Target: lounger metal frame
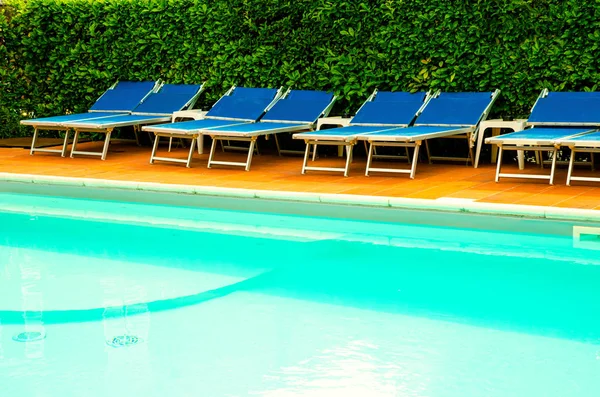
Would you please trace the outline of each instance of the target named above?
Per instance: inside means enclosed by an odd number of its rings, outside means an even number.
[[[322,134],[318,136],[313,136],[302,134],[293,135],[295,139],[304,139],[306,145],[301,173],[304,175],[308,171],[317,171],[342,172],[346,178],[349,174],[349,167],[353,160],[353,148],[359,140],[358,135],[346,136],[342,136]],[[312,146],[312,161],[316,162],[317,150],[318,145],[333,146],[339,147],[343,146],[346,153],[345,167],[324,167],[312,165],[310,167],[308,164]],[[388,129],[392,129],[408,127],[423,110],[431,98],[430,92],[428,91],[421,107],[417,111],[410,122],[406,124],[363,123],[354,123],[350,122],[349,126],[382,127],[381,131]],[[356,116],[366,104],[373,101],[377,95],[378,91],[376,88],[372,93],[356,112]],[[396,158],[399,156],[379,155],[373,152],[372,156],[383,158]],[[367,149],[366,141],[365,143],[365,149]],[[406,157],[408,160],[408,151]]]
[[[221,133],[217,130],[209,130],[205,132],[212,137],[211,150],[209,156],[207,168],[211,168],[214,165],[220,165],[244,167],[246,171],[250,170],[253,154],[258,137],[263,136],[267,138],[273,134],[277,150],[279,157],[283,153],[289,151],[283,151],[280,146],[278,141],[277,134],[286,132],[291,133],[303,131],[313,131],[315,122],[294,121],[286,120],[261,120],[258,124],[280,123],[287,124],[291,126],[243,134],[233,134]],[[217,141],[227,141],[250,142],[248,150],[247,158],[245,162],[235,162],[214,160],[214,156],[216,149]],[[327,116],[333,107],[338,96],[333,96],[332,100],[321,113],[318,118]],[[293,89],[289,88],[278,100],[284,100]],[[273,107],[277,101],[275,101],[267,110]]]
[[[573,176],[573,172],[575,164],[575,156],[577,152],[590,153],[591,159],[591,167],[593,172],[595,170],[594,153],[600,153],[600,142],[595,140],[584,140],[570,141],[568,137],[557,141],[556,144],[560,146],[565,146],[571,149],[571,156],[569,161],[566,185],[570,186],[572,181],[577,181],[600,182],[600,177],[591,177]]]
[[[30,155],[34,155],[35,152],[56,153],[61,154],[61,157],[66,157],[71,127],[63,125],[64,123],[43,122],[43,120],[36,121],[35,119],[21,121],[21,125],[29,125],[34,128],[34,132],[30,151]],[[35,145],[38,139],[39,131],[64,131],[65,135],[61,149],[36,148]],[[112,113],[114,114],[94,117],[94,120],[121,114],[129,114],[132,112],[128,110],[93,110],[89,109],[88,113]],[[118,85],[118,80],[108,88],[97,100],[98,101],[110,90],[114,89]],[[142,100],[142,101],[161,84],[160,80],[155,82],[154,89],[148,93]],[[90,118],[86,118],[88,121]]]
[[[155,126],[150,131],[154,133],[155,138],[150,160],[150,165],[157,161],[180,163],[185,164],[187,168],[191,168],[191,164],[193,157],[195,146],[198,138],[210,129],[201,129],[185,132],[173,132],[173,130],[168,128],[168,123],[163,129]],[[160,156],[156,156],[156,152],[158,147],[160,137],[187,139],[191,139],[190,147],[187,159],[183,159]],[[222,120],[231,121],[231,125],[221,125],[214,128],[231,126],[248,123],[253,123],[257,120],[229,117],[206,116],[202,119]],[[270,104],[264,109],[263,114],[275,104],[280,98],[283,93],[283,87],[280,87]],[[211,108],[215,106],[220,102],[222,98],[232,94],[236,87],[234,84]]]
[[[105,160],[108,152],[112,132],[116,128],[127,126],[132,126],[135,134],[137,144],[139,145],[139,133],[143,124],[155,124],[167,122],[171,120],[171,113],[152,113],[132,112],[131,115],[140,116],[148,116],[148,119],[139,120],[133,124],[129,121],[117,122],[106,125],[100,125],[79,124],[75,122],[67,125],[75,131],[74,139],[69,157],[73,158],[77,155],[99,156],[101,160]],[[101,133],[105,134],[104,144],[101,152],[82,151],[76,149],[80,133]],[[193,106],[205,88],[204,82],[198,90],[181,108],[189,108]],[[163,82],[153,90],[152,93],[158,93],[165,83]]]
[[[469,159],[451,157],[431,156],[426,140],[437,138],[449,138],[462,137],[462,134],[466,134],[467,141],[471,143],[471,135],[476,132],[480,122],[486,119],[494,103],[500,94],[500,90],[496,89],[491,95],[490,101],[482,113],[476,124],[471,126],[462,126],[447,124],[418,124],[418,119],[414,126],[417,127],[448,127],[448,130],[418,135],[410,136],[391,135],[387,136],[383,135],[373,135],[367,134],[358,136],[358,140],[363,140],[368,142],[369,146],[365,175],[369,176],[370,172],[397,173],[409,174],[410,179],[415,179],[419,150],[424,140],[430,164],[434,160],[447,160],[456,161],[473,160],[472,146],[469,147]],[[386,168],[372,166],[373,158],[373,153],[376,147],[399,147],[414,148],[412,159],[409,169]],[[438,91],[429,99],[428,103],[443,93]]]
[[[499,182],[502,177],[508,178],[548,180],[550,185],[554,185],[554,180],[557,162],[557,155],[563,141],[583,134],[573,134],[573,135],[551,140],[529,138],[525,139],[513,140],[508,143],[503,141],[501,136],[494,137],[486,139],[486,143],[496,144],[498,146],[497,163],[495,178],[495,182]],[[540,166],[543,169],[544,161],[541,157],[541,153],[548,152],[551,158],[550,175],[531,174],[503,173],[501,171],[504,151],[533,151],[540,154]],[[597,123],[550,122],[549,122],[537,122],[533,123],[527,123],[528,129],[534,130],[536,126],[543,127],[587,127],[598,126]],[[571,177],[572,169],[575,164],[575,150],[573,150],[569,164],[569,171],[567,179],[567,185],[569,185],[571,180],[578,180]],[[540,100],[548,96],[550,92],[548,89],[543,89],[539,95],[531,109],[530,114],[534,110]]]

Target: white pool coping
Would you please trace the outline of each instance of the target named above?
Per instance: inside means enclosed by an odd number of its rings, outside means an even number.
[[[316,203],[357,206],[427,210],[432,211],[454,212],[542,219],[596,222],[600,221],[600,210],[508,204],[478,202],[471,199],[449,198],[441,198],[436,200],[379,196],[280,191],[272,190],[261,190],[191,185],[109,180],[105,179],[85,178],[23,174],[0,172],[0,182],[24,183],[54,186],[88,187],[114,190],[160,192],[205,196],[270,200],[310,203]]]

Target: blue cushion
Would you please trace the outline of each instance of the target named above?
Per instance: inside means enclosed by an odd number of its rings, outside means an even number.
[[[449,93],[443,92],[437,98],[433,98],[426,107],[415,123],[417,125],[436,125],[473,126],[478,123],[487,107],[492,99],[492,92],[473,92]]]
[[[194,95],[159,93],[155,93],[150,95],[147,99],[134,110],[137,113],[166,114],[170,114],[176,111],[183,109],[186,104],[191,98]]]
[[[584,132],[591,131],[590,129],[582,128],[542,128],[536,127],[502,135],[496,138],[508,142],[511,140],[528,140],[526,139],[535,140],[555,140],[573,135],[579,134]]]
[[[455,134],[456,128],[452,127],[436,126],[411,126],[413,127],[402,128],[398,128],[387,131],[375,132],[367,135],[368,137],[387,136],[402,137],[406,137],[410,139],[419,139],[420,137],[435,133],[444,132],[448,132],[449,135]]]
[[[359,135],[365,135],[377,132],[394,130],[402,127],[386,126],[349,126],[345,127],[340,127],[308,132],[303,134],[302,136],[319,138],[319,136],[353,137]]]
[[[314,123],[324,111],[331,102],[333,98],[332,94],[320,91],[309,91],[293,90],[284,98],[279,100],[265,115],[261,120],[282,121],[293,121],[310,123]]]
[[[534,107],[528,121],[532,123],[595,123],[600,125],[600,92],[551,92],[544,98],[540,98]]]
[[[596,132],[588,134],[587,134],[574,138],[568,139],[571,141],[596,141],[600,142],[600,132]]]
[[[87,113],[73,114],[57,116],[46,117],[34,119],[22,120],[28,122],[27,124],[35,125],[54,124],[65,123],[84,120],[95,119],[106,117],[111,117],[119,114],[118,112],[89,112]],[[125,112],[120,114],[127,114]]]
[[[127,81],[123,82],[120,82],[113,88],[106,91],[94,104],[90,109],[96,111],[132,111],[153,88],[155,84],[154,82],[132,82]]]
[[[351,121],[352,124],[375,124],[398,125],[410,125],[420,107],[423,105],[423,97],[420,95],[412,95],[403,100],[391,101],[376,101],[366,102]]]
[[[287,95],[286,99],[290,100],[309,101],[317,101],[326,102],[330,103],[334,96],[332,93],[327,92],[323,91],[305,90],[291,90]]]
[[[231,96],[247,98],[264,98],[273,99],[278,91],[277,89],[265,88],[256,88],[240,87],[236,87],[231,94]]]
[[[262,115],[267,106],[272,102],[273,97],[240,97],[231,95],[233,96],[224,96],[210,109],[206,116],[207,117],[220,117],[233,118],[254,121],[258,120]]]
[[[188,102],[195,96],[201,86],[195,85],[177,85],[165,84],[160,90],[159,92],[150,94],[143,103],[136,107],[134,111],[138,113],[165,114],[170,114],[176,111],[183,109]]]
[[[226,120],[210,119],[199,119],[201,120],[196,120],[179,122],[167,124],[163,124],[154,126],[163,130],[173,130],[173,132],[184,131],[182,132],[191,131],[199,131],[203,129],[213,128],[234,125],[238,123],[242,124],[242,122],[238,122]]]

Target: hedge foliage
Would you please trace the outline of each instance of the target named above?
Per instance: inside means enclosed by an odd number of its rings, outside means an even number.
[[[526,115],[540,89],[567,90],[595,90],[600,78],[600,59],[597,55],[600,41],[600,2],[575,0],[150,0],[5,0],[0,21],[0,135],[19,134],[18,117],[45,116],[71,111],[84,111],[108,85],[118,79],[163,79],[169,82],[197,83],[207,81],[210,89],[203,99],[205,104],[212,102],[232,83],[253,86],[287,86],[332,90],[344,97],[337,112],[354,111],[374,88],[397,90],[489,90],[500,88],[503,92],[495,107],[496,115],[519,116]]]

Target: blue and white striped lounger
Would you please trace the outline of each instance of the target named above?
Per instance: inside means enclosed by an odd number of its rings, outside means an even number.
[[[336,98],[333,94],[321,91],[288,90],[266,113],[259,122],[229,127],[224,127],[207,130],[205,133],[211,136],[213,140],[208,162],[208,168],[214,165],[242,166],[249,172],[257,137],[273,135],[277,146],[278,154],[284,152],[279,146],[277,134],[286,132],[291,133],[312,130],[318,118],[327,115],[333,106]],[[246,162],[238,162],[218,161],[214,160],[216,145],[218,140],[225,141],[237,141],[250,142]]]
[[[408,173],[413,180],[415,176],[419,150],[423,141],[436,138],[458,137],[464,135],[470,144],[472,134],[476,131],[480,122],[486,118],[500,91],[490,92],[437,93],[431,98],[422,112],[411,127],[366,134],[357,136],[359,140],[363,140],[369,142],[369,151],[365,174],[369,175],[370,171],[394,173]],[[410,169],[404,169],[372,167],[373,151],[377,146],[386,147],[413,147],[414,151]],[[469,158],[463,158],[432,156],[428,153],[429,161],[437,159],[457,161],[473,160],[471,146],[469,146]]]
[[[105,160],[109,146],[111,133],[115,128],[129,126],[133,126],[137,138],[137,133],[142,125],[161,123],[169,121],[173,112],[193,106],[198,97],[203,90],[203,85],[185,85],[163,84],[158,87],[130,114],[118,115],[97,119],[81,120],[65,123],[64,125],[75,130],[75,135],[70,156],[74,158],[75,154],[98,156]],[[102,152],[77,151],[76,147],[80,132],[105,133],[105,139]]]
[[[501,177],[536,179],[548,180],[552,186],[554,180],[557,158],[557,152],[563,143],[580,136],[595,131],[600,125],[600,93],[594,92],[550,92],[544,88],[532,109],[528,124],[532,128],[486,139],[487,143],[498,145],[499,149],[495,181],[498,182]],[[502,153],[506,150],[525,150],[551,153],[552,162],[550,175],[501,173]]]
[[[600,177],[587,177],[573,176],[573,170],[575,163],[575,153],[580,152],[591,153],[591,163],[594,168],[594,153],[600,153],[600,132],[599,131],[583,134],[566,138],[562,138],[556,141],[555,143],[560,146],[565,146],[571,149],[571,157],[569,162],[569,166],[566,184],[570,186],[572,180],[579,181],[583,181],[600,182]]]
[[[216,102],[203,119],[198,120],[148,126],[143,127],[144,131],[153,132],[156,136],[150,160],[151,165],[155,160],[168,162],[183,163],[189,168],[191,163],[197,138],[209,130],[221,127],[229,127],[256,122],[265,112],[281,96],[281,89],[233,87]],[[187,159],[182,159],[156,156],[160,137],[191,139],[191,144]]]
[[[302,175],[311,170],[342,172],[348,177],[350,163],[352,162],[352,150],[358,139],[357,136],[399,128],[406,127],[412,123],[427,103],[429,95],[425,93],[389,92],[375,90],[371,96],[364,102],[350,122],[348,126],[338,128],[295,134],[293,139],[304,139],[306,147],[302,170]],[[346,148],[346,163],[344,168],[313,166],[308,166],[309,156],[312,145],[313,149],[313,155],[312,162],[316,161],[317,145],[342,146]]]
[[[34,127],[34,133],[30,153],[32,155],[36,152],[60,153],[62,157],[65,157],[69,138],[69,128],[65,127],[65,123],[77,121],[96,119],[106,117],[110,117],[121,114],[130,114],[156,87],[159,82],[138,82],[122,81],[114,84],[98,98],[96,102],[92,105],[87,113],[72,114],[57,116],[25,120],[20,121],[22,125],[29,125]],[[37,148],[35,146],[38,136],[39,130],[44,130],[65,131],[65,136],[61,150]]]

